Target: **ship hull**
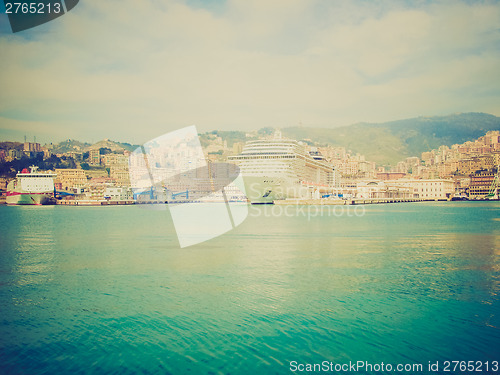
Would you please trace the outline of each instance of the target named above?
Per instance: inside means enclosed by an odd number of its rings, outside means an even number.
[[[47,193],[27,193],[11,192],[7,192],[6,200],[6,204],[11,205],[45,205],[54,203],[51,194]]]
[[[310,194],[310,190],[306,187],[301,185],[298,181],[294,181],[288,177],[274,176],[276,177],[258,176],[243,176],[246,195],[249,201],[253,204],[271,204],[276,200],[281,200],[289,198],[307,198]]]

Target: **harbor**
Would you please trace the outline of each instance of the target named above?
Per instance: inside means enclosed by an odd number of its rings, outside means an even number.
[[[59,168],[40,172],[36,164],[17,172],[15,179],[3,179],[0,192],[8,205],[37,205],[52,204],[68,206],[102,206],[144,204],[178,204],[208,202],[247,201],[254,204],[297,205],[362,205],[429,201],[468,200],[498,200],[498,191],[500,184],[498,155],[500,132],[490,132],[476,142],[487,155],[460,172],[461,177],[447,172],[440,176],[400,172],[374,172],[375,164],[365,163],[361,159],[350,169],[340,162],[339,155],[345,154],[344,149],[312,146],[305,142],[284,137],[278,129],[273,134],[241,144],[241,148],[235,148],[236,154],[223,156],[220,160],[205,152],[201,147],[185,142],[172,145],[164,140],[157,144],[157,140],[149,142],[147,155],[140,146],[131,152],[100,154],[100,149],[91,149],[88,156],[96,168],[91,171],[83,168],[91,168],[85,163],[81,163],[82,168]],[[197,135],[196,128],[188,127],[183,130],[188,138],[196,139]],[[24,150],[40,150],[40,144],[25,141]],[[400,167],[408,171],[409,164]],[[363,173],[360,168],[371,167]],[[484,167],[497,164],[492,169]],[[145,163],[145,157],[152,163]],[[423,152],[422,159],[428,156]],[[113,145],[107,140],[106,145]]]

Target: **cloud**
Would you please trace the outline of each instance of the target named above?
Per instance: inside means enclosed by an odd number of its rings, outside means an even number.
[[[500,62],[500,7],[494,3],[473,4],[442,2],[409,7],[399,2],[324,2],[310,0],[258,1],[229,0],[214,9],[202,8],[203,3],[144,0],[139,7],[135,0],[108,1],[88,0],[60,19],[25,33],[0,35],[0,117],[0,134],[16,123],[21,131],[35,132],[34,124],[39,124],[39,132],[59,139],[80,137],[84,140],[108,137],[133,142],[141,142],[180,127],[196,124],[200,130],[223,129],[249,129],[267,126],[290,126],[301,122],[307,125],[330,127],[362,121],[383,121],[420,115],[430,115],[473,110],[499,114],[500,79],[497,67]]]

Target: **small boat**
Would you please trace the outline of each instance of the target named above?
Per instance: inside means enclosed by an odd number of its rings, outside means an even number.
[[[451,201],[465,201],[469,200],[468,196],[464,193],[459,193],[461,194],[455,194],[451,199]]]

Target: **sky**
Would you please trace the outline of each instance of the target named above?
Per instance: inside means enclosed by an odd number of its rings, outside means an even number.
[[[196,125],[200,132],[215,130],[254,130],[267,126],[275,127],[302,126],[333,128],[360,122],[381,122],[421,116],[437,116],[460,112],[484,112],[500,116],[500,1],[418,1],[256,0],[82,0],[71,12],[41,26],[12,34],[4,8],[0,14],[0,140],[22,141],[24,136],[44,142],[58,142],[67,138],[96,142],[104,138],[138,144],[179,128]]]

